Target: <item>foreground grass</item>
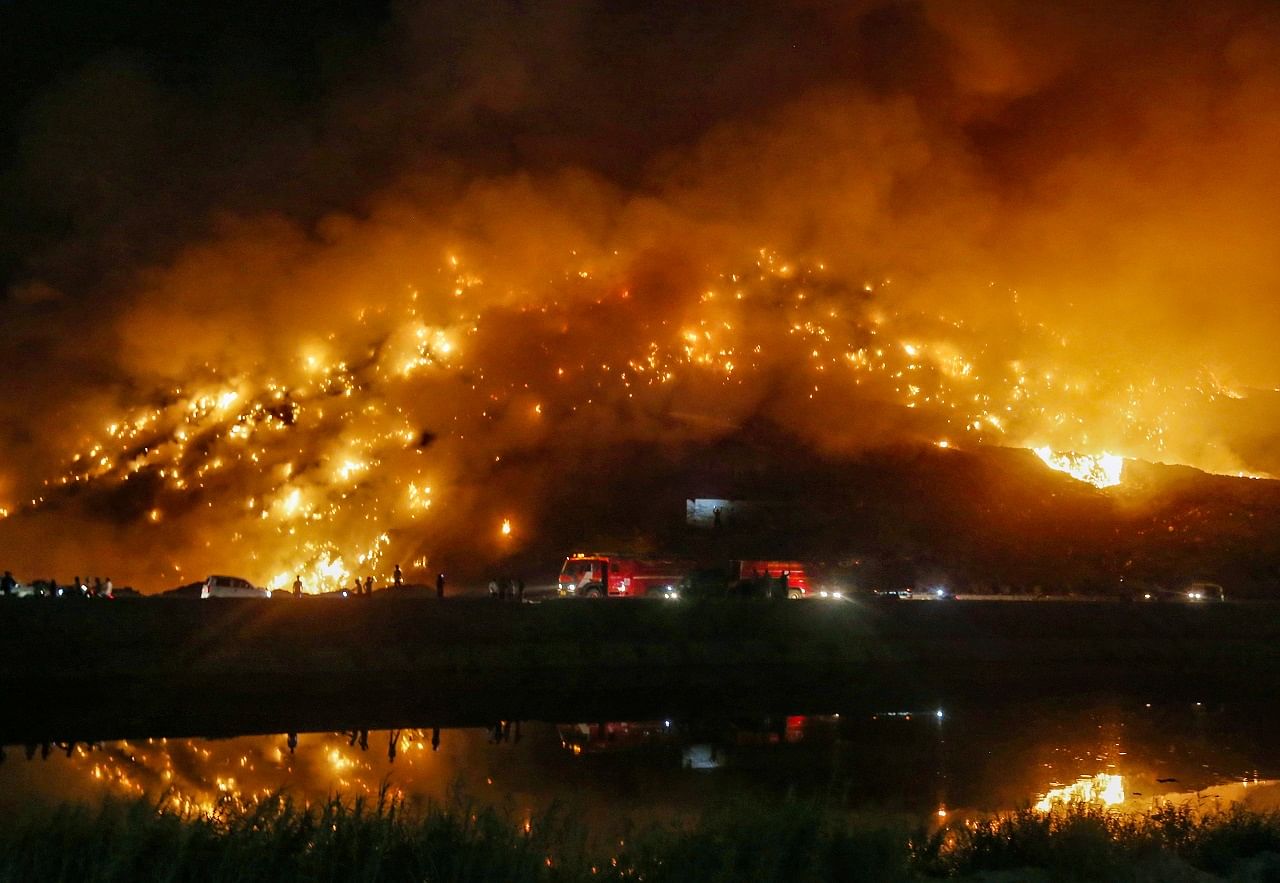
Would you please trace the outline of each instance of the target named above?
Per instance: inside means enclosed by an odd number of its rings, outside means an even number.
[[[654,825],[618,838],[594,838],[577,818],[554,807],[526,824],[501,811],[456,800],[411,813],[395,801],[347,804],[337,800],[306,808],[283,797],[246,809],[226,804],[210,816],[178,814],[145,802],[108,801],[96,808],[74,805],[30,813],[0,825],[0,880],[9,881],[541,881],[808,881],[831,880],[888,881],[939,878],[995,880],[1280,880],[1280,815],[1231,810],[1202,816],[1173,807],[1134,817],[1078,806],[1047,816],[1028,811],[933,831],[851,819],[810,804],[791,802],[772,807],[744,804],[721,807],[686,825]]]

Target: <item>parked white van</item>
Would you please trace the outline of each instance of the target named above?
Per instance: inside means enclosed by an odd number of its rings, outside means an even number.
[[[211,575],[206,579],[201,590],[201,598],[267,598],[271,595],[266,589],[255,587],[248,581],[241,578],[221,575]]]

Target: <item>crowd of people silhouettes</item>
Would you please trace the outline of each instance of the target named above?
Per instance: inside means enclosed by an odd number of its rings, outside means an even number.
[[[118,590],[110,577],[101,578],[95,575],[90,581],[77,575],[68,583],[61,583],[55,579],[39,579],[27,584],[18,581],[9,570],[4,572],[0,580],[0,597],[25,596],[60,598],[89,598],[112,599],[121,593],[133,595],[138,594],[131,588]],[[489,595],[498,600],[524,602],[525,582],[521,577],[503,577],[491,580],[488,585]],[[376,581],[373,575],[360,576],[355,575],[350,585],[336,590],[345,596],[369,597],[373,595]],[[430,590],[430,586],[406,584],[401,565],[395,564],[390,583],[383,587],[383,591],[401,592]],[[442,600],[446,595],[446,574],[442,571],[436,573],[434,583],[435,597]],[[299,598],[308,592],[302,574],[298,573],[292,583],[291,594]],[[199,583],[172,591],[176,594],[185,594]]]
[[[111,578],[94,576],[91,582],[76,575],[70,583],[60,583],[54,578],[32,580],[29,584],[20,583],[13,575],[11,571],[6,570],[0,578],[0,597],[26,596],[48,598],[72,598],[115,599],[116,589]]]

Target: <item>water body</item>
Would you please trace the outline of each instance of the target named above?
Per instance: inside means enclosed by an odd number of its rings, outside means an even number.
[[[556,801],[596,819],[643,820],[698,812],[726,799],[817,798],[847,809],[922,819],[963,818],[1035,804],[1056,789],[1107,799],[1118,811],[1147,809],[1158,799],[1214,806],[1240,801],[1261,809],[1280,806],[1280,750],[1273,739],[1280,710],[1270,703],[1158,701],[1155,697],[1092,697],[1024,702],[975,702],[943,707],[847,707],[814,715],[803,702],[768,713],[720,707],[705,714],[660,715],[604,720],[502,720],[436,729],[429,721],[405,719],[404,726],[293,732],[253,732],[216,738],[138,734],[129,740],[9,744],[0,767],[0,811],[10,813],[30,803],[97,802],[107,796],[138,796],[182,810],[210,812],[220,800],[251,803],[284,791],[299,800],[377,798],[381,791],[415,805],[457,794],[506,807],[517,817],[532,817]]]

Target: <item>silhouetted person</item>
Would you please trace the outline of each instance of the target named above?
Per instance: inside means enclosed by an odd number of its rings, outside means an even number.
[[[114,599],[114,587],[111,579],[108,575],[105,580],[103,586],[103,597],[110,599]]]
[[[348,745],[349,747],[353,747],[357,740],[359,734],[359,730],[354,729],[350,731]]]
[[[445,596],[445,575],[443,572],[439,572],[436,579],[436,593],[438,599],[443,599]]]
[[[716,530],[722,528],[722,521],[721,508],[717,506],[713,511],[713,526]]]
[[[93,580],[92,597],[101,597],[102,593],[102,583],[99,577],[95,576]]]
[[[293,754],[298,744],[298,738],[297,734],[292,732],[287,734],[287,746],[291,755]]]
[[[300,574],[298,574],[293,584],[293,593],[295,597],[301,597],[303,592],[303,583]]]
[[[6,570],[0,580],[0,592],[5,596],[10,596],[16,588],[17,583],[11,572]]]
[[[76,574],[72,588],[73,597],[79,597],[84,595],[85,588],[78,574],[77,576]]]
[[[396,589],[402,587],[403,583],[403,576],[401,568],[399,564],[396,564],[393,573],[393,585]]]
[[[489,592],[490,599],[497,599],[499,590],[498,581],[495,579],[491,579],[488,586]]]
[[[438,750],[440,743],[440,729],[437,727],[432,727],[432,733],[431,744],[433,752]]]
[[[363,587],[361,579],[357,576],[353,579],[355,579],[355,584],[353,592],[355,596],[359,596],[363,594]]]
[[[368,730],[361,730],[358,744],[362,751],[367,751],[368,747]]]
[[[518,578],[516,584],[516,600],[520,603],[522,603],[525,589],[525,584],[523,578]]]
[[[371,575],[366,577],[364,587],[364,591],[367,596],[371,596],[374,584],[374,579]]]
[[[398,745],[400,738],[400,729],[389,731],[388,758],[390,762],[394,762],[397,753]]]
[[[789,590],[789,571],[785,570],[781,572],[779,579],[779,597],[782,599],[787,599]]]
[[[503,578],[498,581],[498,597],[500,601],[504,601],[507,599],[509,587],[511,582],[509,578]]]

